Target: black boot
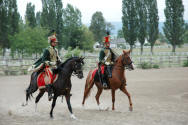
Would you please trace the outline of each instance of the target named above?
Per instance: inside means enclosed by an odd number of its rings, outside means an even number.
[[[53,95],[53,89],[52,84],[48,84],[47,86],[46,84],[46,88],[48,93],[48,99],[50,102],[53,97],[52,93]]]
[[[107,66],[107,70],[108,78],[112,78],[112,68],[109,64],[109,66]]]
[[[104,74],[100,74],[102,75],[102,80],[103,88],[107,88],[108,87],[107,84],[106,79]]]

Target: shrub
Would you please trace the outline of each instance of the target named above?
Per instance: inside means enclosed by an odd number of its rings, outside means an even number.
[[[70,48],[69,46],[68,51],[65,55],[65,56],[63,57],[68,58],[76,56],[79,56],[81,52],[81,51],[77,46],[76,48],[72,50],[71,46]]]
[[[155,64],[154,63],[153,68],[158,69],[159,69],[159,65]]]
[[[183,67],[188,67],[188,61],[186,61],[183,63]]]
[[[152,68],[152,65],[151,64],[146,62],[142,62],[142,63],[138,65],[138,67],[144,69],[148,69]]]

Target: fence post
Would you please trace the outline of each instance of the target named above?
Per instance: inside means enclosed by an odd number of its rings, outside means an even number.
[[[169,64],[169,67],[171,67],[171,56],[169,56],[169,62],[168,60]]]

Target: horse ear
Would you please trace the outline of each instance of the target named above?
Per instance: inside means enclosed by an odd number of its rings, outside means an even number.
[[[129,55],[131,52],[131,50],[128,50]]]
[[[123,53],[126,54],[126,52],[127,51],[123,50]]]

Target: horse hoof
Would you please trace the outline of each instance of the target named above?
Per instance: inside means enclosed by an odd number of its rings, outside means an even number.
[[[50,118],[53,119],[54,118],[53,115],[50,115]]]
[[[74,114],[71,114],[71,118],[75,120],[77,120],[77,119]]]
[[[102,107],[100,104],[99,106],[99,110],[102,111],[108,111],[109,109],[109,107]]]
[[[133,111],[133,107],[129,107],[129,111]]]
[[[109,107],[107,107],[106,106],[105,111],[108,111],[109,109]]]
[[[21,106],[23,106],[23,107],[29,104],[26,102],[24,105],[24,101]]]

